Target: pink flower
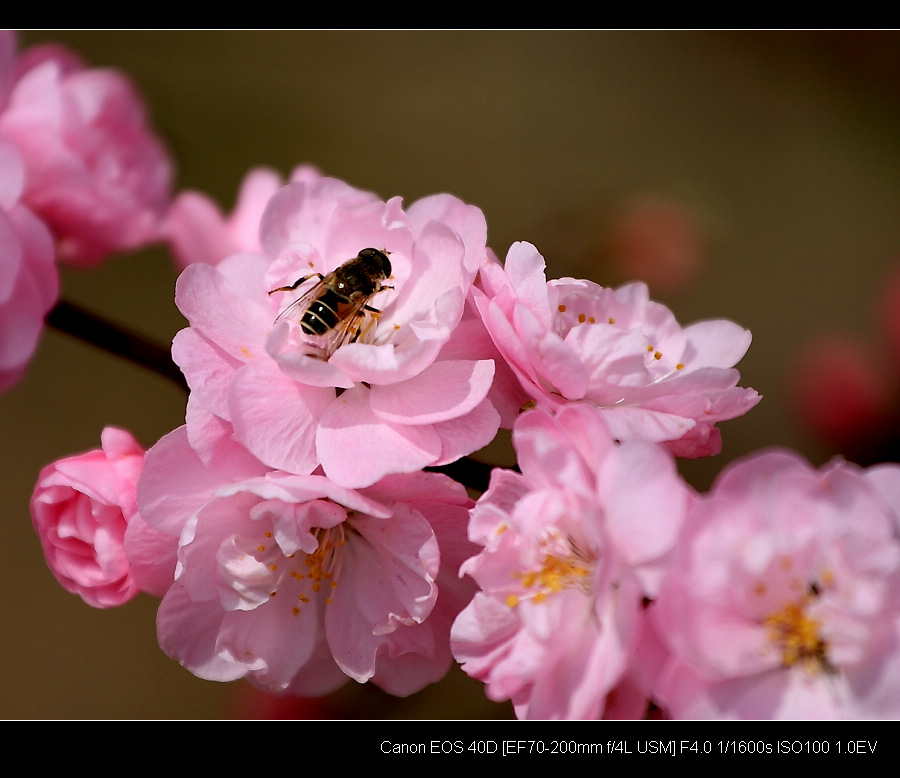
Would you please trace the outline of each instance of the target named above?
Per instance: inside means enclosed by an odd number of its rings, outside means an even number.
[[[751,333],[726,320],[703,321],[681,328],[668,308],[649,299],[646,285],[633,282],[613,291],[588,281],[567,278],[546,282],[543,258],[531,244],[517,243],[510,248],[504,267],[489,262],[481,270],[481,294],[476,288],[474,297],[490,335],[522,385],[523,395],[552,410],[572,401],[588,402],[600,411],[615,438],[664,442],[678,456],[695,457],[718,453],[722,442],[715,423],[742,415],[760,400],[755,390],[736,387],[740,374],[733,367],[750,345]]]
[[[488,397],[495,363],[449,341],[461,320],[472,280],[487,256],[485,223],[481,211],[446,194],[425,198],[403,211],[399,197],[386,202],[335,179],[312,177],[286,185],[272,197],[262,218],[261,237],[266,254],[235,253],[215,266],[193,263],[179,276],[175,301],[191,325],[176,336],[172,351],[191,388],[187,419],[189,439],[202,456],[213,456],[220,441],[233,437],[255,458],[272,469],[308,475],[320,464],[330,479],[351,488],[371,485],[386,475],[452,462],[486,445],[496,434],[500,419]],[[362,331],[331,353],[321,351],[300,326],[301,313],[278,317],[309,288],[368,247],[388,252],[391,274],[368,301],[374,311],[330,321],[323,338],[342,330],[344,322]],[[312,275],[297,291],[274,291]]]
[[[879,461],[883,452],[891,450],[897,431],[897,411],[894,405],[897,377],[891,373],[892,360],[884,360],[881,353],[865,341],[846,335],[822,335],[807,343],[796,359],[792,361],[788,379],[789,397],[798,419],[815,435],[833,446],[844,455],[855,460]]]
[[[53,46],[30,49],[16,63],[0,57],[0,66],[8,70],[0,75],[0,87],[5,84],[9,92],[0,96],[0,134],[15,143],[25,160],[26,176],[23,201],[48,223],[57,238],[59,258],[79,266],[95,265],[110,253],[138,247],[162,238],[161,226],[170,195],[172,165],[162,144],[147,126],[144,108],[135,88],[123,75],[111,70],[85,68],[74,54]],[[8,50],[13,33],[5,32],[2,46]]]
[[[630,199],[621,204],[614,218],[610,240],[611,257],[620,274],[628,279],[639,278],[650,286],[656,292],[672,293],[684,289],[694,278],[703,262],[704,236],[698,221],[686,206],[662,195],[647,194]]]
[[[484,548],[462,566],[460,573],[472,575],[481,590],[455,621],[450,635],[453,652],[467,674],[486,683],[486,694],[493,700],[511,699],[519,717],[581,719],[646,711],[632,658],[640,638],[644,598],[657,596],[658,584],[692,494],[677,475],[672,457],[659,447],[641,440],[614,444],[600,416],[584,405],[562,406],[555,417],[540,408],[521,414],[512,435],[522,473],[494,469],[490,486],[472,510],[468,537]],[[608,696],[615,691],[618,698],[607,711]]]
[[[451,663],[448,634],[451,621],[472,592],[454,576],[459,563],[471,551],[463,534],[471,501],[461,486],[442,475],[429,473],[391,476],[364,490],[345,489],[323,475],[297,475],[271,471],[239,477],[234,469],[228,476],[206,467],[188,443],[186,430],[180,427],[149,450],[138,497],[142,515],[156,530],[178,539],[178,568],[160,607],[157,623],[161,648],[198,677],[224,682],[243,677],[269,692],[314,696],[330,692],[350,678],[362,683],[371,680],[392,694],[406,695],[442,677]]]
[[[60,460],[42,469],[31,500],[31,512],[34,526],[40,538],[48,565],[62,586],[94,607],[105,608],[121,605],[134,597],[140,589],[133,577],[131,566],[125,552],[126,533],[129,524],[137,515],[135,499],[137,482],[143,465],[143,449],[128,432],[108,426],[101,435],[102,448]]]
[[[656,693],[661,705],[675,718],[807,719],[812,718],[898,718],[900,707],[900,467],[887,465],[865,470],[837,459],[817,471],[795,453],[773,448],[732,464],[723,472],[708,495],[694,504],[654,609],[658,634],[672,652],[669,664],[659,676]]]
[[[0,391],[8,389],[22,377],[35,350],[44,325],[44,317],[58,300],[59,284],[51,235],[45,225],[20,201],[24,179],[24,168],[21,157],[13,145],[0,139]]]
[[[235,207],[230,216],[224,216],[216,203],[204,193],[190,190],[180,193],[173,201],[168,213],[166,232],[179,270],[196,261],[214,265],[226,257],[242,251],[262,252],[259,237],[260,219],[269,200],[284,183],[279,173],[269,168],[259,167],[250,171],[242,182]],[[291,181],[319,178],[319,174],[311,166],[300,166],[291,174]]]

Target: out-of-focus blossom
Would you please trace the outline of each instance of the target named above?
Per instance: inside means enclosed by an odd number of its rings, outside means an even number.
[[[494,362],[450,339],[462,319],[473,277],[487,258],[485,220],[480,210],[446,194],[427,197],[404,210],[398,197],[386,202],[335,179],[313,176],[284,186],[271,198],[261,221],[261,241],[266,254],[235,253],[215,266],[199,263],[188,266],[177,280],[176,303],[191,325],[176,335],[172,353],[191,386],[187,422],[189,439],[203,458],[215,457],[221,440],[234,438],[267,467],[305,475],[321,464],[330,479],[347,487],[369,486],[384,476],[452,462],[490,443],[499,427],[499,416],[487,396],[492,385]],[[392,274],[369,300],[370,309],[356,315],[339,312],[327,320],[325,338],[349,324],[360,331],[324,359],[300,326],[300,316],[278,316],[317,282],[368,247],[388,252]],[[271,292],[310,276],[296,291]]]
[[[804,426],[849,459],[866,464],[882,460],[888,452],[896,455],[899,442],[897,410],[894,406],[897,377],[892,367],[875,353],[870,345],[847,335],[822,335],[806,345],[803,350],[792,362],[788,377],[789,398]]]
[[[467,674],[486,683],[486,694],[493,700],[511,699],[520,718],[595,718],[606,715],[644,715],[648,706],[634,666],[645,597],[654,597],[692,494],[678,475],[672,457],[660,447],[641,440],[615,444],[599,415],[582,404],[562,406],[555,417],[541,408],[525,412],[518,418],[512,434],[522,473],[495,469],[489,487],[471,513],[469,537],[483,548],[460,569],[474,578],[481,590],[455,621],[450,637],[453,652]]]
[[[113,252],[128,250],[162,239],[162,221],[169,203],[173,166],[163,145],[148,127],[144,108],[135,87],[121,74],[112,70],[86,68],[75,55],[57,46],[39,46],[24,52],[17,61],[0,56],[0,87],[8,90],[0,96],[0,134],[15,144],[23,156],[26,172],[22,201],[48,223],[56,239],[59,259],[81,266],[94,265]],[[4,51],[14,46],[14,34],[4,30],[0,46]]]
[[[787,381],[788,397],[799,421],[805,428],[834,451],[853,461],[866,465],[887,461],[900,461],[900,298],[900,270],[894,270],[885,277],[877,303],[872,307],[876,315],[872,325],[873,333],[863,337],[842,333],[820,333],[813,337],[792,361]]]
[[[239,477],[233,467],[227,477],[205,466],[190,446],[183,426],[166,436],[148,452],[137,500],[147,524],[178,541],[178,567],[160,606],[157,623],[161,648],[197,676],[222,682],[244,677],[258,687],[276,693],[309,696],[329,693],[350,678],[362,683],[370,680],[391,693],[405,696],[444,676],[451,662],[448,636],[451,622],[471,594],[470,585],[455,576],[460,562],[473,550],[465,539],[466,518],[472,502],[461,486],[441,474],[423,473],[391,476],[363,490],[345,489],[322,475],[297,475],[271,471]]]
[[[24,168],[21,157],[13,145],[0,138],[0,391],[8,389],[22,377],[35,350],[44,326],[44,317],[58,300],[59,284],[52,239],[48,228],[20,201],[24,180]]]
[[[718,453],[722,444],[717,422],[738,417],[756,405],[760,398],[756,391],[736,386],[741,375],[734,367],[749,347],[751,334],[728,320],[701,321],[682,328],[666,307],[649,299],[646,284],[632,283],[613,290],[588,281],[567,278],[546,282],[544,258],[527,242],[512,245],[503,267],[491,262],[482,266],[480,288],[474,290],[475,301],[494,343],[520,380],[525,395],[549,410],[577,400],[597,407],[616,439],[642,439],[665,444],[677,456],[695,457]]]
[[[627,279],[639,279],[659,294],[677,292],[690,283],[702,263],[704,240],[699,224],[687,208],[675,201],[660,195],[647,195],[632,198],[621,204],[614,217],[611,225],[610,250],[611,259],[620,275]]]
[[[900,707],[900,468],[888,464],[864,470],[838,459],[817,470],[793,452],[774,448],[731,464],[720,476],[710,493],[693,505],[653,610],[658,635],[673,652],[656,685],[656,698],[672,717],[778,719],[843,718],[898,718]]]
[[[886,274],[877,303],[877,327],[884,333],[888,348],[893,355],[895,364],[900,355],[900,265]]]
[[[136,517],[136,488],[143,464],[144,451],[129,432],[108,426],[101,435],[102,448],[62,459],[47,466],[41,470],[31,501],[31,512],[34,526],[40,538],[48,565],[65,590],[79,595],[89,605],[99,608],[113,607],[129,601],[141,590],[135,581],[125,549],[127,525]],[[163,565],[164,556],[156,559],[156,565]],[[175,558],[169,555],[170,570]]]
[[[234,209],[229,216],[225,216],[215,201],[202,192],[189,190],[179,193],[173,201],[168,213],[166,231],[177,267],[182,269],[190,264],[201,262],[214,265],[226,257],[242,251],[262,252],[259,236],[260,221],[268,201],[285,182],[277,171],[264,167],[257,167],[248,172],[241,184]],[[310,166],[300,166],[291,173],[290,181],[301,181],[320,177],[316,169]]]

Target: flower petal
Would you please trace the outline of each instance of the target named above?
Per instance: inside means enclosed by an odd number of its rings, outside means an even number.
[[[322,465],[327,475],[341,485],[354,488],[368,486],[390,473],[414,472],[436,461],[441,453],[441,440],[430,426],[404,426],[388,423],[375,415],[369,405],[369,390],[361,385],[345,392],[332,403],[322,415],[316,437],[316,448]]]
[[[370,393],[370,409],[380,418],[393,423],[418,425],[431,424],[456,418],[470,411],[484,399],[491,386],[494,370],[493,360],[476,361],[438,361],[412,378],[405,381],[389,385],[373,386]]]

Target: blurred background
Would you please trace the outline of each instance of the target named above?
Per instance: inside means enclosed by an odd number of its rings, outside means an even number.
[[[759,390],[764,400],[744,418],[720,424],[725,445],[718,458],[682,463],[684,476],[703,490],[732,459],[772,444],[797,448],[818,465],[840,452],[858,461],[893,456],[892,440],[864,438],[870,428],[895,435],[893,402],[899,351],[890,339],[890,276],[900,262],[900,35],[889,31],[32,31],[20,33],[20,47],[55,40],[77,51],[90,66],[119,68],[134,80],[179,166],[177,187],[203,190],[230,211],[241,179],[252,166],[267,164],[286,174],[303,161],[385,198],[399,194],[409,203],[430,193],[451,192],[485,211],[491,246],[501,259],[512,242],[526,239],[544,253],[550,278],[570,275],[612,286],[637,277],[649,283],[652,296],[668,305],[682,324],[705,318],[730,318],[753,332],[753,344],[740,365],[742,384]],[[54,459],[99,446],[100,431],[109,423],[131,430],[146,447],[183,422],[185,397],[164,379],[48,329],[25,379],[0,398],[0,480],[12,542],[0,578],[5,597],[0,617],[0,715],[4,718],[225,718],[303,716],[377,718],[474,718],[511,716],[509,707],[487,701],[480,686],[455,669],[445,681],[403,701],[351,682],[332,699],[295,707],[271,704],[241,684],[216,684],[196,679],[159,651],[155,635],[156,601],[143,595],[121,608],[98,612],[61,588],[46,567],[27,503],[39,469]],[[173,303],[175,268],[163,249],[110,259],[93,272],[63,271],[63,297],[165,344],[185,324]],[[510,465],[508,448],[501,444],[482,454],[487,461]],[[825,335],[839,335],[845,348],[815,345]],[[819,401],[816,386],[831,387],[832,396]]]

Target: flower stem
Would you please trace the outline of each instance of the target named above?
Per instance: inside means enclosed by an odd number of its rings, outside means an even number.
[[[186,392],[189,391],[185,378],[176,364],[172,361],[170,349],[151,342],[141,335],[128,331],[117,325],[71,303],[60,300],[48,315],[46,321],[47,325],[82,340],[117,356],[125,358],[137,365],[151,370],[173,382]]]

